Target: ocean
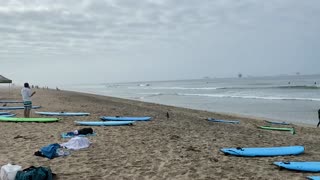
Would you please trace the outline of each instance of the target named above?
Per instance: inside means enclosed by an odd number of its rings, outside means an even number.
[[[158,81],[119,83],[86,84],[76,85],[70,85],[63,87],[64,89],[95,94],[103,95],[156,103],[175,106],[221,113],[228,113],[240,115],[260,118],[268,120],[283,121],[294,123],[299,123],[312,125],[316,125],[318,121],[318,116],[317,112],[320,107],[320,75],[297,75],[293,76],[252,77],[234,78],[209,78],[190,80],[164,81]]]

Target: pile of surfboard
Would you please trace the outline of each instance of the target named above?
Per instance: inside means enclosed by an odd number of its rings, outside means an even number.
[[[127,125],[131,125],[137,121],[147,121],[151,120],[151,117],[132,117],[110,116],[102,116],[101,118],[100,116],[100,121],[76,121],[74,122],[78,125],[95,126],[112,126]],[[11,118],[16,115],[15,114],[11,114],[8,112],[0,112],[0,121],[13,122],[55,122],[61,120],[58,118]],[[36,114],[48,116],[89,116],[90,114],[91,113],[81,112],[35,112]],[[22,109],[25,107],[6,107],[6,109]]]
[[[292,127],[277,127],[269,126],[273,124],[278,125],[290,125],[290,124],[285,122],[281,122],[265,121],[269,124],[268,125],[262,126],[258,126],[258,128],[266,130],[284,131],[288,131],[292,133],[293,134],[295,134],[296,133],[294,128]],[[208,118],[207,120],[210,122],[226,123],[231,124],[238,124],[241,122],[238,120],[226,120],[220,119]]]
[[[288,131],[292,133],[293,134],[295,134],[296,133],[294,127],[274,127],[270,125],[290,125],[290,123],[284,122],[267,121],[264,122],[268,123],[268,125],[263,126],[259,126],[260,129],[268,130],[283,131]]]
[[[130,117],[112,116],[102,116],[100,121],[76,121],[74,122],[78,125],[91,126],[114,126],[127,125],[131,125],[137,121],[147,121],[151,120],[151,117]],[[90,113],[80,112],[35,112],[36,114],[50,116],[86,116],[90,115]]]
[[[246,157],[263,157],[278,156],[282,156],[299,155],[303,153],[304,153],[304,147],[302,146],[283,146],[281,147],[255,147],[243,148],[239,147],[235,148],[224,148],[220,149],[220,151],[227,155],[241,156]],[[293,161],[289,162],[274,162],[273,164],[281,168],[284,168],[290,170],[308,172],[320,172],[320,162],[312,161],[299,162],[297,161]],[[318,179],[320,180],[320,176],[308,176],[309,179],[313,179],[314,180]]]
[[[239,156],[248,157],[259,157],[280,156],[284,156],[299,155],[304,153],[304,146],[284,146],[280,147],[253,147],[243,148],[239,147],[235,148],[223,148],[219,150],[227,155]],[[289,162],[274,162],[273,164],[281,168],[297,171],[310,172],[320,172],[320,161],[306,161],[304,162],[293,161]],[[295,131],[293,127],[274,127],[270,125],[291,125],[285,122],[281,122],[265,121],[269,125],[262,126],[258,126],[258,128],[267,130],[288,131],[295,135]],[[210,122],[224,123],[233,124],[238,124],[241,122],[237,120],[225,120],[210,118],[206,119]],[[320,180],[320,176],[307,176],[308,179],[316,180]]]

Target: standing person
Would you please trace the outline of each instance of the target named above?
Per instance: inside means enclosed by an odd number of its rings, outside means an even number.
[[[30,116],[30,112],[32,107],[32,103],[31,98],[36,92],[32,92],[30,87],[28,83],[24,83],[24,87],[22,88],[21,93],[23,99],[24,107],[24,116],[25,118],[29,118]]]
[[[320,124],[320,108],[318,111],[318,115],[319,121],[317,125],[318,128]]]

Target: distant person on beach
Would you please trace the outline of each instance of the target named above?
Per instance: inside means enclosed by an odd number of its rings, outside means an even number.
[[[30,112],[32,107],[32,103],[31,98],[36,92],[32,92],[30,87],[28,83],[24,83],[24,87],[22,88],[21,93],[24,105],[24,116],[25,118],[29,118],[30,116]]]
[[[320,124],[320,108],[318,111],[318,115],[319,121],[317,125],[318,128]]]

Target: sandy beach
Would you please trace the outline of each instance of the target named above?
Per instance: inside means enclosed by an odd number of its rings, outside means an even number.
[[[231,179],[304,179],[309,175],[317,175],[317,173],[305,173],[282,170],[271,164],[275,161],[320,161],[319,129],[300,125],[288,125],[296,129],[296,134],[292,135],[288,132],[262,130],[256,127],[267,124],[262,120],[209,112],[122,99],[74,92],[40,89],[34,89],[38,92],[33,96],[33,105],[38,105],[43,107],[35,111],[76,112],[89,112],[91,116],[81,117],[61,117],[61,121],[54,123],[19,123],[1,122],[0,129],[1,136],[0,143],[0,166],[10,163],[21,165],[24,169],[30,166],[49,166],[59,179],[146,179]],[[62,143],[69,140],[60,138],[60,133],[76,130],[84,127],[75,125],[74,120],[99,120],[99,116],[151,116],[153,120],[146,122],[138,122],[131,126],[118,126],[92,127],[98,135],[88,137],[92,143],[91,147],[77,151],[72,151],[71,155],[64,157],[58,157],[51,160],[33,155],[40,148],[52,143]],[[250,158],[227,156],[220,152],[221,147],[257,147],[286,146],[291,145],[305,145],[305,153],[299,156],[257,157]],[[0,88],[0,100],[21,100],[19,88],[15,88],[9,93],[7,88]],[[207,117],[219,119],[241,120],[241,124],[228,124],[208,122]],[[14,110],[18,117],[23,117],[23,110]],[[33,113],[33,109],[31,117],[44,117]],[[7,106],[13,106],[18,104],[7,104]],[[169,112],[170,117],[165,116]]]

